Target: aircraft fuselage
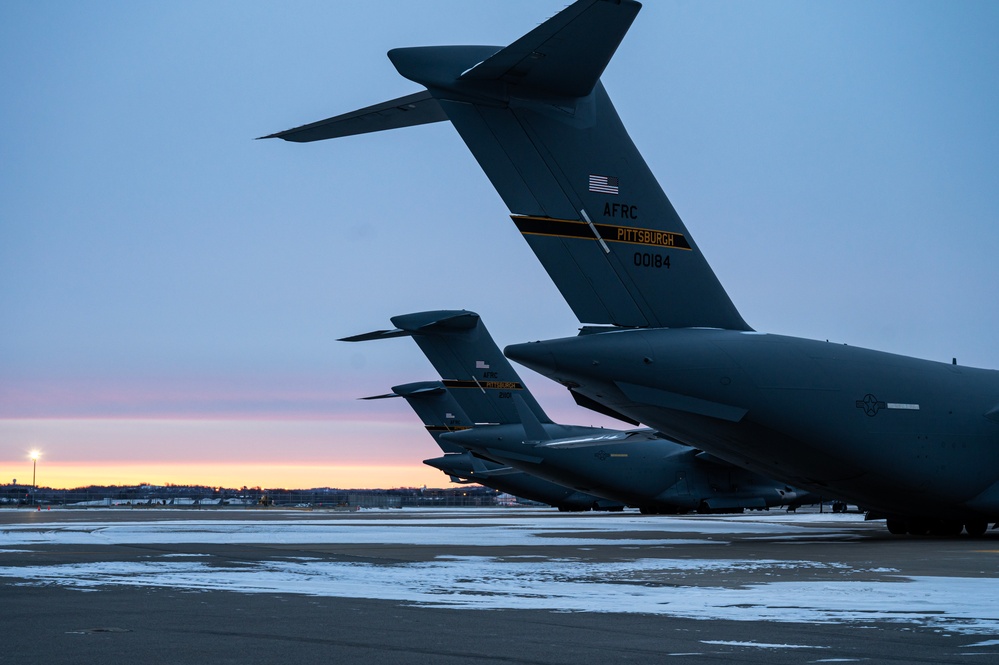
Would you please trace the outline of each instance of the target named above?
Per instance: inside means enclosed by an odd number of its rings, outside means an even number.
[[[552,438],[544,441],[528,441],[522,424],[483,426],[443,435],[444,439],[547,480],[652,512],[674,513],[695,510],[740,510],[746,508],[760,509],[793,504],[805,498],[791,488],[747,470],[718,460],[708,461],[698,458],[699,450],[663,438],[652,430],[621,431],[576,426],[544,425]]]
[[[506,347],[507,356],[680,442],[695,445],[731,462],[800,487],[846,499],[885,514],[955,518],[972,516],[993,518],[999,514],[999,421],[993,409],[999,404],[999,372],[928,361],[838,344],[769,334],[713,329],[634,329],[591,333],[575,337]]]

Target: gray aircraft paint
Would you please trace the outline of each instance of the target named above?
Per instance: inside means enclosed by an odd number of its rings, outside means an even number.
[[[347,337],[340,341],[355,342],[408,336],[413,338],[443,379],[441,383],[410,384],[393,389],[407,398],[426,422],[446,421],[450,430],[438,438],[439,446],[459,446],[482,457],[526,472],[552,482],[650,512],[686,512],[692,510],[726,510],[796,505],[817,500],[781,483],[701,453],[697,449],[668,440],[650,429],[630,431],[556,424],[549,419],[495,343],[478,314],[464,310],[440,310],[401,315],[391,319],[396,328]],[[461,421],[442,415],[444,408],[449,416],[460,411],[469,420]],[[417,405],[410,396],[418,395],[425,404]],[[448,402],[441,393],[446,385]]]
[[[475,423],[500,423],[519,422],[519,416],[512,400],[500,397],[520,394],[534,414],[544,422],[551,422],[533,396],[524,387],[518,374],[491,337],[476,313],[463,310],[443,310],[414,313],[392,317],[393,330],[380,330],[339,340],[352,342],[411,336],[444,380],[444,384]]]
[[[574,338],[507,347],[506,354],[579,393],[683,442],[690,441],[729,461],[861,504],[877,515],[905,518],[911,531],[920,532],[929,518],[977,532],[999,515],[999,373],[796,338],[754,334],[736,310],[627,135],[598,79],[641,5],[632,1],[580,0],[503,50],[492,47],[435,47],[393,50],[388,55],[402,75],[424,85],[470,148],[564,297],[582,322],[644,328],[640,330],[590,329]],[[292,130],[275,137],[303,141]]]
[[[523,472],[492,460],[475,458],[463,448],[443,439],[443,434],[472,428],[474,424],[442,382],[409,383],[393,387],[392,393],[363,398],[368,400],[403,397],[420,418],[428,431],[445,454],[441,457],[424,460],[424,464],[441,470],[457,482],[473,482],[526,499],[573,511],[588,510],[603,503],[601,499]]]

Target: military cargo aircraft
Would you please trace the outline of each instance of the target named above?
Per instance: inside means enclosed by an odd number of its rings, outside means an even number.
[[[641,7],[632,0],[579,0],[508,46],[450,46],[394,49],[387,54],[401,75],[426,87],[425,91],[270,136],[291,141],[309,141],[445,120],[453,124],[512,213],[514,222],[581,322],[588,325],[575,337],[507,347],[507,356],[567,386],[573,393],[747,469],[866,507],[870,518],[885,518],[892,533],[983,534],[999,517],[999,373],[830,343],[757,332],[744,321],[629,137],[599,79]]]
[[[612,502],[551,482],[489,459],[476,458],[464,448],[443,440],[442,435],[471,428],[473,423],[442,382],[416,382],[392,387],[392,393],[363,398],[369,400],[403,397],[423,422],[427,430],[445,454],[441,457],[424,460],[424,464],[437,468],[449,475],[454,482],[467,483],[474,482],[522,498],[554,506],[561,511],[585,511],[593,509],[623,509],[623,504]]]
[[[643,513],[730,512],[818,502],[818,498],[728,463],[695,448],[673,442],[651,429],[624,431],[604,428],[557,424],[552,422],[501,352],[477,314],[463,309],[412,313],[391,318],[396,329],[376,331],[341,339],[352,342],[411,336],[443,379],[442,386],[464,414],[475,422],[470,427],[452,419],[457,410],[449,404],[440,403],[436,411],[420,413],[425,423],[446,421],[448,430],[437,439],[440,446],[457,444],[475,454],[567,487],[640,509]],[[404,395],[427,393],[424,384],[415,384],[419,389],[406,388]]]

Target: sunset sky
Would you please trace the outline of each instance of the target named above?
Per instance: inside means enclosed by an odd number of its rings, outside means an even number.
[[[199,483],[232,486],[352,487],[447,486],[448,479],[420,461],[441,454],[402,400],[357,402],[401,383],[437,378],[411,339],[347,345],[335,339],[388,326],[392,315],[429,309],[477,310],[500,345],[575,334],[578,323],[510,221],[508,212],[449,123],[304,145],[252,139],[419,90],[397,74],[384,54],[392,47],[457,43],[508,44],[565,5],[562,0],[372,0],[362,3],[297,2],[45,3],[14,0],[0,5],[0,483],[31,480],[30,450],[39,449],[38,485]],[[995,287],[999,280],[999,4],[992,2],[657,2],[648,2],[602,79],[634,139],[746,320],[758,330],[834,341],[979,367],[999,368]],[[563,389],[524,369],[523,378],[557,422],[618,425],[574,405]]]

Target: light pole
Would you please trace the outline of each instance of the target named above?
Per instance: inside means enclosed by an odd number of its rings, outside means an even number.
[[[36,471],[37,461],[40,456],[40,452],[36,450],[32,450],[29,456],[33,463],[32,488],[32,504],[36,503],[35,502],[36,486]]]

